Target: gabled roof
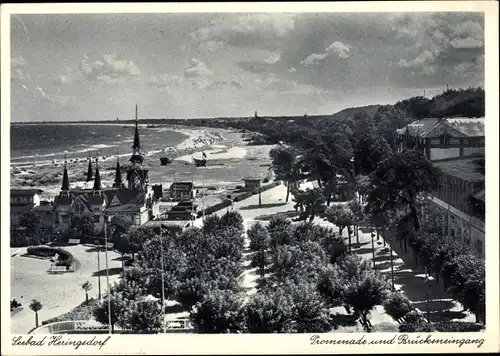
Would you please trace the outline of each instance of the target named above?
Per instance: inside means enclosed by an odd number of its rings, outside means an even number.
[[[462,133],[468,137],[485,137],[484,118],[450,118],[445,120],[448,126]]]
[[[438,137],[445,133],[455,137],[485,137],[484,128],[484,118],[466,118],[458,117],[456,118],[445,118],[441,119],[437,118],[428,118],[417,120],[400,129],[396,130],[398,134],[402,135],[407,134],[413,137],[417,137],[418,136],[422,138],[431,137]]]
[[[74,199],[74,197],[72,193],[68,194],[61,194],[61,193],[55,197],[54,202],[55,205],[71,205]]]

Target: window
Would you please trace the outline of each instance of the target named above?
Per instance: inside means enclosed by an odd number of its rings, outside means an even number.
[[[65,224],[67,224],[69,221],[69,216],[67,215],[63,215],[59,216],[61,217],[61,222]]]
[[[75,212],[78,213],[83,213],[85,211],[85,207],[81,204],[76,204],[75,207]]]
[[[479,239],[477,239],[476,242],[477,251],[479,255],[479,256],[483,256],[483,242]]]

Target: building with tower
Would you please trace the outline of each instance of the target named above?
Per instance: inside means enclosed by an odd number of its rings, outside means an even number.
[[[55,197],[54,204],[55,223],[54,231],[64,231],[71,226],[72,216],[91,212],[94,220],[94,227],[97,232],[103,231],[105,218],[109,223],[114,216],[119,215],[130,220],[133,225],[139,226],[154,218],[158,213],[158,201],[160,197],[156,196],[149,184],[148,170],[144,163],[145,158],[140,141],[137,111],[137,105],[135,111],[135,126],[134,139],[130,161],[126,174],[126,185],[123,181],[119,158],[117,157],[115,176],[112,187],[104,187],[101,181],[98,158],[95,159],[95,173],[92,168],[92,162],[90,158],[87,175],[87,182],[81,187],[70,188],[70,176],[65,162],[64,166],[63,177],[60,193]]]

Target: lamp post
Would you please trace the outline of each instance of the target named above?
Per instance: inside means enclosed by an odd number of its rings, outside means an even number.
[[[98,238],[97,255],[98,273],[98,298],[101,299],[101,285],[100,268],[100,241]]]
[[[373,267],[375,270],[375,252],[374,239],[375,235],[373,231],[371,233],[372,254]]]
[[[107,291],[108,313],[108,318],[109,332],[111,335],[112,331],[112,327],[111,308],[111,299],[109,278],[108,257],[108,251],[107,230],[107,217],[105,213],[104,215],[104,225],[105,247],[105,257],[106,273]]]
[[[165,295],[164,274],[164,255],[163,246],[162,239],[163,241],[162,234],[162,226],[160,223],[160,244],[161,266],[161,296],[162,300],[161,301],[162,315],[162,319],[163,333],[166,333],[165,306],[164,304],[165,300]]]

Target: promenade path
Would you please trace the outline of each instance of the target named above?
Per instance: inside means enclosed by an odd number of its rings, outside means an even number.
[[[427,316],[428,310],[431,321],[453,320],[474,321],[474,316],[466,312],[462,312],[462,308],[459,303],[451,299],[450,295],[445,291],[442,283],[438,284],[433,277],[429,277],[427,282],[423,272],[414,262],[409,250],[407,255],[400,247],[400,242],[393,242],[394,288],[405,294],[415,306]],[[244,219],[245,231],[257,221],[266,224],[270,216],[279,213],[291,213],[294,211],[291,193],[289,203],[285,203],[286,189],[285,185],[280,185],[261,194],[262,207],[258,208],[259,196],[255,195],[247,199],[235,203],[233,208],[241,213]],[[243,258],[243,267],[242,286],[249,295],[255,293],[259,274],[257,269],[249,266],[251,253],[248,248],[248,239],[245,232],[246,247]],[[381,235],[378,241],[374,241],[375,267],[391,281],[390,250],[387,242],[385,247]],[[367,228],[358,229],[359,244],[356,244],[356,237],[352,236],[353,252],[367,260],[373,262],[373,256],[371,240],[371,230]],[[381,331],[397,331],[398,324],[389,316],[385,312],[382,306],[378,306],[370,313],[370,320],[375,329]],[[331,228],[338,234],[338,229],[335,225],[320,218],[315,218],[314,223]],[[353,326],[341,331],[348,332],[362,331],[359,326]],[[332,313],[345,314],[345,310],[342,306],[332,309]],[[342,236],[348,245],[347,229],[343,229]],[[222,215],[228,210],[224,209],[215,214]],[[201,225],[201,219],[197,219],[196,225]]]

